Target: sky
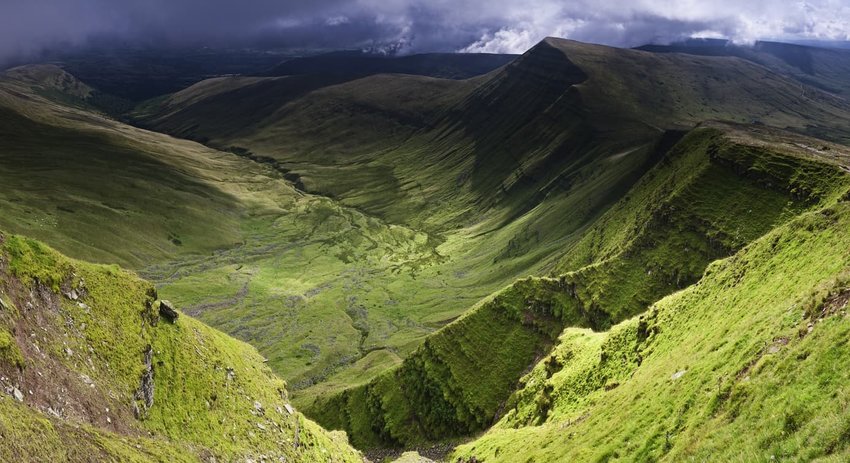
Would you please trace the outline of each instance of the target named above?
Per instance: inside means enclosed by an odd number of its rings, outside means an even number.
[[[403,53],[442,51],[522,53],[547,35],[618,46],[634,46],[650,43],[665,43],[688,37],[727,38],[742,44],[760,39],[797,40],[850,40],[850,0],[630,0],[271,0],[0,0],[0,59],[37,53],[46,47],[82,46],[100,41],[133,45],[218,46],[239,47],[244,46],[299,49],[364,49]]]

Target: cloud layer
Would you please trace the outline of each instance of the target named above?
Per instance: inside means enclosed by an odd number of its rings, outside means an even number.
[[[156,42],[183,45],[258,45],[287,48],[370,48],[404,52],[439,51],[500,52],[520,53],[548,35],[621,46],[633,46],[651,42],[667,42],[691,36],[723,37],[746,43],[758,39],[809,39],[850,40],[850,0],[678,0],[569,0],[315,0],[33,0],[4,0],[0,12],[0,57],[34,53],[47,46],[84,44],[93,37],[108,37],[134,43]]]

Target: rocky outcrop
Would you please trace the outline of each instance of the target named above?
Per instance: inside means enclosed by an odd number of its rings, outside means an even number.
[[[134,414],[137,419],[143,419],[146,415],[148,410],[153,406],[154,400],[154,376],[152,362],[153,351],[152,346],[148,345],[143,354],[145,369],[141,377],[139,387],[135,393],[134,397],[133,410]]]
[[[170,322],[175,323],[179,316],[179,314],[174,305],[170,301],[166,300],[161,300],[159,306],[159,314]]]

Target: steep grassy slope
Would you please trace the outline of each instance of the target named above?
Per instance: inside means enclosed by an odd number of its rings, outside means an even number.
[[[16,235],[0,235],[0,352],[0,381],[8,395],[0,399],[0,459],[7,461],[201,461],[258,458],[306,461],[361,461],[342,436],[329,434],[290,408],[284,382],[274,376],[254,349],[182,314],[174,323],[161,315],[154,286],[114,266],[98,266],[68,259],[42,244]]]
[[[499,424],[480,439],[460,448],[454,455],[462,461],[516,461],[516,455],[523,455],[523,461],[579,460],[584,461],[678,461],[687,460],[754,461],[844,461],[848,455],[847,422],[843,404],[846,392],[847,274],[850,264],[847,230],[850,214],[846,200],[806,214],[761,238],[731,258],[711,264],[698,284],[657,302],[646,315],[625,321],[604,334],[577,329],[564,330],[558,347],[526,376]]]
[[[710,261],[733,252],[804,210],[829,202],[850,187],[850,177],[828,159],[811,160],[806,153],[794,155],[767,142],[777,135],[725,128],[729,136],[717,128],[698,129],[688,135],[616,205],[609,210],[585,236],[590,237],[577,245],[578,251],[589,242],[604,248],[618,243],[614,254],[596,253],[586,265],[570,272],[569,258],[562,263],[565,272],[553,278],[535,278],[519,281],[430,337],[395,370],[345,393],[321,397],[306,410],[327,428],[347,430],[360,448],[385,445],[410,445],[473,433],[485,428],[504,412],[504,404],[524,370],[549,350],[564,326],[603,329],[641,312],[654,301],[697,280]],[[792,138],[810,143],[815,140]]]

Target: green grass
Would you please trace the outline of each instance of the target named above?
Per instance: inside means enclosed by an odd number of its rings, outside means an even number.
[[[261,456],[309,461],[359,461],[359,457],[340,436],[329,434],[298,413],[290,414],[285,382],[274,375],[255,349],[182,314],[174,325],[156,314],[155,291],[151,284],[115,266],[101,266],[68,259],[43,244],[17,236],[0,236],[0,290],[14,307],[26,307],[26,317],[3,311],[0,344],[0,369],[18,368],[13,384],[25,393],[24,406],[14,403],[10,396],[0,400],[4,458],[17,461],[76,460],[91,451],[92,458],[119,461],[198,461],[208,455],[228,460]],[[153,403],[149,409],[135,395],[145,370],[143,354],[149,347],[152,351]],[[139,417],[134,417],[133,405],[143,407]],[[75,302],[65,295],[72,290],[78,294]],[[44,440],[37,450],[30,447],[35,440]],[[56,417],[48,417],[47,408],[52,406]]]
[[[714,460],[731,461],[839,461],[847,458],[846,418],[840,404],[846,391],[845,344],[848,327],[842,303],[847,293],[848,254],[834,250],[846,248],[850,210],[844,202],[804,215],[766,235],[731,258],[711,264],[698,284],[657,302],[647,314],[627,321],[604,334],[591,334],[570,329],[563,333],[560,345],[523,380],[523,387],[512,399],[513,408],[496,427],[481,438],[458,449],[452,459],[475,456],[486,461],[514,461],[512,455],[522,454],[527,461],[552,461],[556,459],[650,461]],[[811,305],[824,300],[831,305],[829,311],[813,310]],[[548,400],[550,412],[544,417],[537,409]],[[560,365],[554,373],[548,373],[546,365]]]

